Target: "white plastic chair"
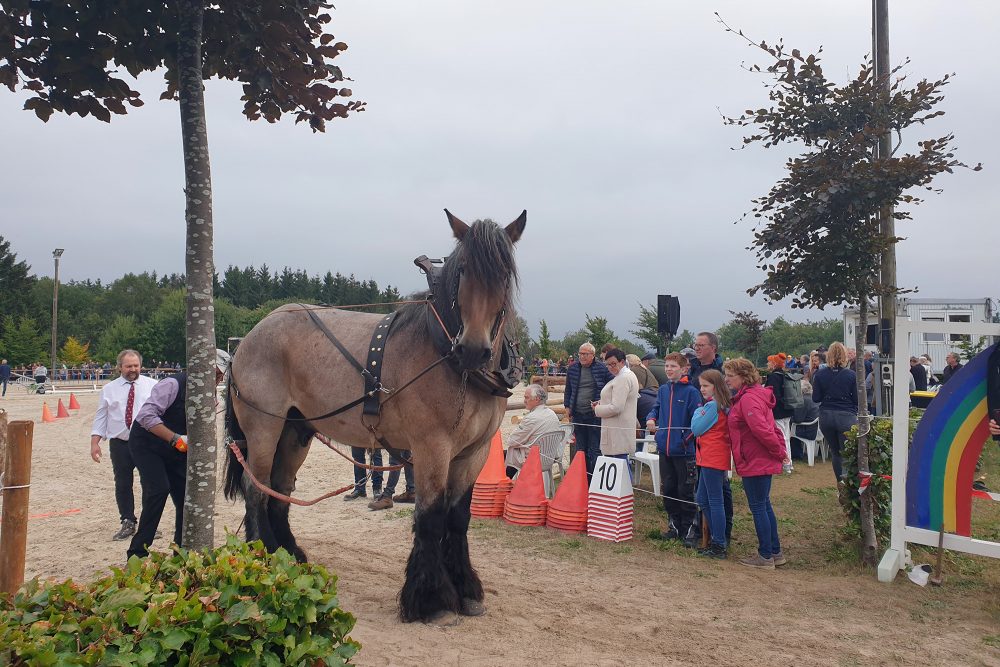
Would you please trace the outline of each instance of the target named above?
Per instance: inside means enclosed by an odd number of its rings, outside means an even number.
[[[813,467],[818,448],[824,464],[826,462],[828,453],[828,447],[818,427],[818,417],[808,422],[791,424],[792,435],[801,441],[806,451],[808,466]],[[797,431],[798,427],[807,427],[810,426],[817,426],[817,431],[815,439],[807,439],[799,435]]]
[[[642,465],[649,467],[653,485],[653,493],[657,496],[661,496],[661,485],[659,465],[659,456],[656,452],[656,443],[653,437],[648,436],[636,440],[636,445],[640,444],[645,446],[640,451],[628,454],[628,458],[633,467],[633,472],[634,484],[637,486],[641,480]],[[649,450],[651,446],[652,451]]]

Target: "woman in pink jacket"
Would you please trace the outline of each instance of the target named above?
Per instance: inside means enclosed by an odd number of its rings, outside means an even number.
[[[777,529],[777,523],[770,501],[772,475],[782,473],[782,462],[786,455],[783,435],[775,423],[773,413],[776,398],[770,388],[761,386],[760,374],[751,362],[742,358],[726,360],[724,367],[726,384],[734,392],[733,401],[728,417],[728,425],[736,470],[741,478],[753,518],[759,544],[757,555],[740,560],[741,564],[751,567],[771,570],[788,562],[782,552]]]

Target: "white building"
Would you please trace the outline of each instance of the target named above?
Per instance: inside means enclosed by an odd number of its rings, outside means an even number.
[[[898,299],[897,312],[899,316],[906,316],[912,321],[937,322],[991,322],[996,312],[991,298],[964,299],[910,298],[902,297]],[[929,355],[932,361],[932,370],[936,373],[941,372],[946,364],[945,359],[948,353],[959,350],[958,343],[968,335],[924,333],[911,337],[909,356]],[[844,311],[844,344],[853,347],[859,316],[857,307],[846,307]],[[878,312],[876,307],[869,311],[869,323],[866,349],[877,350],[877,333]],[[974,342],[978,342],[981,337],[976,336]]]

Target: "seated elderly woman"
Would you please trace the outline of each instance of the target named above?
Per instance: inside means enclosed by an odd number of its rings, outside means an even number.
[[[526,387],[524,397],[525,406],[528,412],[522,419],[515,430],[506,440],[507,449],[505,459],[507,476],[512,479],[524,464],[530,450],[530,446],[537,437],[544,434],[560,430],[560,424],[557,414],[546,405],[547,394],[540,384],[532,384]]]

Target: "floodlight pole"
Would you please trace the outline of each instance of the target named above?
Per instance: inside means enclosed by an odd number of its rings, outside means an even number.
[[[57,326],[58,304],[59,272],[59,260],[64,251],[62,248],[58,248],[53,251],[52,255],[54,259],[54,281],[53,294],[52,317],[51,348],[51,364],[49,377],[53,379],[52,385],[56,377],[57,367]]]

